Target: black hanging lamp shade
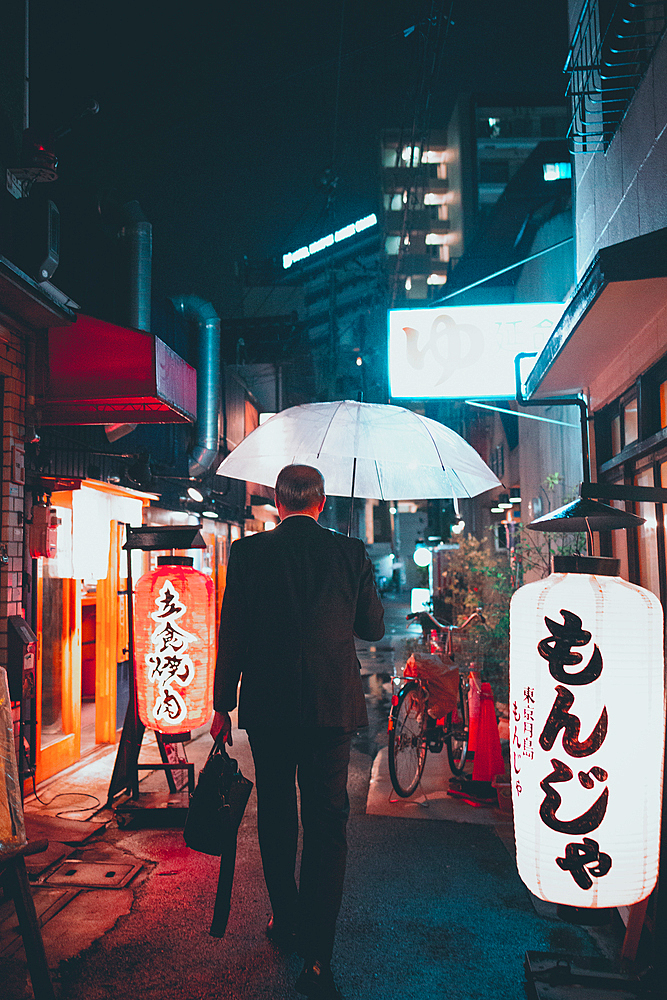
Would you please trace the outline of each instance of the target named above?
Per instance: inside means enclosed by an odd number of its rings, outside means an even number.
[[[548,513],[532,521],[525,527],[537,531],[551,531],[568,532],[613,530],[619,528],[635,527],[644,523],[646,519],[593,500],[580,498],[566,505]]]

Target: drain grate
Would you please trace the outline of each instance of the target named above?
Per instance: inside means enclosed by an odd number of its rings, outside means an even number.
[[[43,883],[50,885],[68,885],[80,888],[106,888],[117,889],[125,887],[142,868],[141,864],[81,861],[77,860],[69,860],[59,866]]]

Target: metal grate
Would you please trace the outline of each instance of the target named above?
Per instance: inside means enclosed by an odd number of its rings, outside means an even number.
[[[96,862],[70,859],[55,869],[53,873],[44,880],[44,884],[50,885],[67,885],[79,888],[102,888],[117,889],[124,888],[142,868],[142,863],[124,863],[118,864],[111,861]]]
[[[568,134],[571,149],[573,153],[590,152],[608,147],[624,117],[640,82],[645,74],[655,50],[665,31],[666,21],[665,2],[639,2],[633,0],[585,0],[563,72],[570,76],[567,92],[572,101],[573,115]]]

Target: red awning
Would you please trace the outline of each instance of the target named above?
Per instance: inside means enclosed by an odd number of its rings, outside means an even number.
[[[185,362],[157,337],[149,333],[119,326],[80,314],[72,326],[50,328],[48,335],[48,366],[45,374],[43,397],[38,401],[44,425],[128,423],[173,423],[190,422],[196,417],[196,370]]]

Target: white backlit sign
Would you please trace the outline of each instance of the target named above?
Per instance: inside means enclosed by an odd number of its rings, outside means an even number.
[[[315,254],[333,245],[349,238],[377,224],[377,216],[373,213],[333,233],[319,239],[308,245],[283,255],[283,269],[288,269],[294,264]]]
[[[613,576],[556,572],[546,579],[524,586],[512,596],[510,616],[510,748],[517,865],[520,877],[535,896],[555,903],[594,909],[633,905],[651,893],[658,875],[664,730],[662,605],[653,593]],[[641,727],[642,766],[636,769],[627,749],[627,720],[636,719]]]
[[[395,399],[416,398],[509,398],[515,396],[514,357],[519,353],[540,353],[563,311],[563,303],[506,303],[496,305],[450,306],[445,304],[437,308],[390,310],[388,314],[390,395]],[[536,359],[528,359],[522,366],[522,379],[527,377]]]

